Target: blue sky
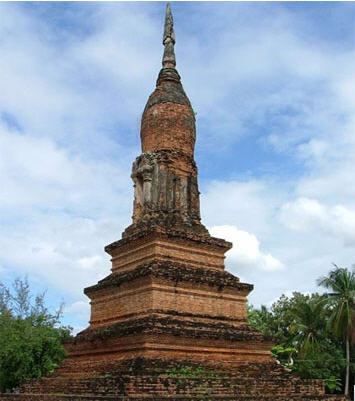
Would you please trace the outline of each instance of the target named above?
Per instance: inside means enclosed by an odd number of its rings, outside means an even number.
[[[227,268],[243,280],[256,284],[250,300],[254,305],[269,304],[283,293],[289,294],[294,290],[308,292],[316,290],[315,279],[329,271],[332,262],[349,267],[355,262],[355,192],[353,167],[355,158],[355,2],[293,2],[172,2],[175,21],[177,68],[197,116],[196,159],[198,163],[203,221],[213,234],[233,241],[234,247],[227,255]],[[139,132],[140,116],[159,72],[162,53],[161,41],[165,2],[123,3],[39,3],[0,3],[0,188],[0,278],[7,283],[17,276],[27,275],[36,289],[47,289],[48,302],[57,306],[63,298],[66,304],[65,321],[78,329],[85,327],[89,314],[88,303],[81,290],[107,275],[110,268],[109,256],[102,251],[105,245],[120,238],[121,232],[130,222],[132,203],[131,164],[140,151]]]

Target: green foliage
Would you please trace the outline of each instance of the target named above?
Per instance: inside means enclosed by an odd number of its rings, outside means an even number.
[[[62,308],[52,315],[45,306],[44,294],[39,294],[33,298],[27,280],[15,279],[12,291],[0,283],[0,391],[10,391],[18,386],[26,378],[37,378],[45,374],[51,373],[65,356],[65,351],[61,344],[62,340],[70,334],[70,327],[59,326]]]
[[[248,305],[248,318],[249,324],[263,332],[264,335],[270,338],[274,336],[276,331],[274,326],[276,322],[275,322],[273,314],[266,308],[263,304],[260,309],[254,309],[252,306]]]
[[[264,306],[258,309],[249,306],[248,311],[249,323],[269,337],[273,337],[277,344],[272,350],[272,354],[281,364],[295,372],[303,378],[322,378],[326,380],[326,384],[329,391],[340,392],[339,386],[346,375],[347,359],[349,364],[350,356],[345,351],[345,339],[350,337],[350,333],[354,332],[355,313],[354,304],[354,273],[350,273],[348,269],[340,269],[336,267],[328,276],[319,280],[319,284],[332,289],[332,293],[321,295],[317,293],[309,295],[294,292],[291,297],[281,296],[269,309]]]
[[[205,369],[204,367],[196,365],[176,365],[176,366],[169,368],[166,372],[167,377],[174,379],[176,379],[180,389],[184,389],[189,379],[200,379],[200,384],[204,389],[204,394],[201,394],[198,399],[205,400],[211,400],[210,395],[211,389],[208,383],[204,379],[210,379],[218,377],[218,374],[214,371],[209,369]]]
[[[325,304],[330,311],[330,315],[328,323],[328,328],[338,337],[344,341],[346,350],[346,367],[345,388],[344,392],[347,396],[349,393],[349,388],[351,364],[351,349],[350,342],[355,338],[353,338],[355,330],[355,271],[351,272],[344,268],[340,268],[334,264],[335,268],[329,272],[328,276],[322,277],[317,281],[319,285],[331,290],[331,292],[324,295]]]
[[[171,378],[213,378],[217,376],[217,373],[212,370],[208,370],[200,366],[178,365],[171,368],[170,368],[166,371],[166,375]]]
[[[314,297],[306,298],[306,302],[300,302],[295,305],[293,310],[294,318],[290,325],[290,332],[293,336],[293,343],[298,346],[299,354],[300,357],[305,357],[317,351],[324,336],[326,325],[324,312],[320,299],[314,295],[312,296]]]
[[[272,357],[273,357],[281,362],[281,364],[285,366],[285,367],[289,367],[293,365],[293,357],[296,353],[297,352],[296,348],[292,347],[286,347],[280,344],[275,346],[271,349]]]
[[[340,379],[333,376],[332,376],[325,380],[325,382],[326,386],[329,392],[332,393],[336,392],[340,392],[342,387],[341,385],[341,381]]]
[[[329,322],[329,328],[339,337],[346,340],[351,338],[355,330],[354,326],[355,324],[355,271],[351,272],[344,268],[340,268],[335,265],[335,269],[329,272],[328,276],[322,277],[317,281],[319,285],[331,290],[331,292],[326,294],[325,301],[331,311]]]
[[[303,378],[318,378],[327,379],[333,376],[340,378],[342,377],[346,363],[343,349],[341,345],[335,342],[331,343],[325,339],[318,344],[317,348],[311,350],[302,356],[296,357],[292,369]]]

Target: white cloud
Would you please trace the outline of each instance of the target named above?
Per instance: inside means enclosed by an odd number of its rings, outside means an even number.
[[[233,243],[233,247],[227,254],[230,262],[237,268],[244,269],[250,268],[268,271],[283,270],[283,264],[276,258],[269,253],[262,252],[260,248],[260,243],[256,236],[245,231],[241,230],[234,226],[226,225],[222,226],[217,226],[211,227],[209,231],[213,236],[225,239]]]
[[[25,210],[20,208],[34,208],[38,210],[42,207],[51,208],[55,211],[71,208],[81,213],[90,212],[101,205],[102,210],[110,203],[119,200],[122,205],[128,206],[126,199],[132,188],[129,177],[129,170],[123,170],[118,160],[116,164],[98,160],[93,160],[82,155],[73,155],[68,149],[58,146],[55,142],[48,138],[35,137],[29,133],[21,133],[9,130],[0,123],[0,146],[2,150],[2,156],[0,160],[0,179],[1,185],[4,190],[4,195],[0,199],[0,208],[10,209],[18,213]]]
[[[264,180],[251,179],[243,181],[234,180],[228,181],[220,181],[216,180],[204,183],[201,196],[201,203],[202,219],[208,226],[227,225],[231,222],[239,228],[246,231],[255,233],[255,235],[265,237],[270,230],[270,220],[274,214],[279,202],[280,193],[272,181]],[[272,191],[269,190],[272,186]]]
[[[90,308],[89,301],[80,301],[82,300],[74,302],[72,304],[67,307],[64,308],[64,313],[68,313],[76,315],[76,316],[82,320],[86,320],[87,321],[89,320],[90,312]]]
[[[9,130],[0,124],[0,146],[4,155],[0,160],[0,180],[3,191],[0,200],[0,209],[3,223],[0,227],[0,258],[2,269],[8,272],[15,271],[19,274],[28,274],[46,282],[61,292],[71,296],[80,296],[84,287],[94,283],[109,273],[110,266],[109,257],[105,255],[103,249],[106,244],[118,239],[124,228],[130,222],[132,187],[129,177],[129,171],[124,171],[117,165],[72,154],[66,149],[58,146],[50,139]]]
[[[304,198],[301,198],[296,201],[291,203],[292,202],[285,203],[281,208],[281,212],[280,216],[283,223],[292,229],[297,230],[302,230],[309,228],[314,222],[319,225],[326,223],[327,218],[327,214],[325,206],[321,205],[317,200]]]
[[[212,227],[212,233],[217,236],[234,242],[234,247],[226,255],[226,265],[229,270],[244,281],[254,284],[255,288],[249,297],[253,304],[267,303],[284,293],[298,291],[302,293],[320,291],[316,284],[316,279],[330,271],[333,262],[348,267],[354,263],[353,244],[353,209],[335,204],[328,206],[314,199],[304,199],[300,201],[295,195],[297,188],[279,181],[261,180],[248,183],[235,181],[210,183],[203,199],[202,208],[210,212],[206,216],[210,226],[219,222],[229,227],[216,232]],[[281,267],[278,262],[282,263],[283,269],[273,270],[272,267]],[[267,265],[269,270],[262,270]]]
[[[94,255],[92,256],[86,257],[82,257],[77,260],[77,264],[84,270],[91,270],[97,268],[98,268],[99,264],[103,262],[103,259],[101,255]]]
[[[22,230],[1,230],[0,235],[1,252],[0,256],[3,266],[14,269],[20,274],[26,274],[43,279],[52,286],[71,296],[79,296],[82,292],[83,288],[96,282],[110,272],[109,255],[105,256],[103,249],[106,244],[116,240],[120,233],[120,222],[113,220],[95,220],[84,218],[71,218],[65,215],[48,217],[38,216],[35,220],[38,225],[21,225]]]
[[[327,206],[314,199],[304,198],[299,198],[294,201],[285,203],[281,208],[280,213],[281,221],[288,227],[294,230],[305,231],[313,231],[317,232],[322,231],[324,235],[331,235],[343,239],[345,245],[355,245],[355,209],[351,210],[343,205],[339,205]]]

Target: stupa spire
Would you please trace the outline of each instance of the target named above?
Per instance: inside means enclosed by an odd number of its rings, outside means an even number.
[[[166,9],[163,38],[164,52],[162,60],[162,67],[159,73],[155,90],[150,96],[143,112],[141,124],[142,153],[160,150],[175,149],[193,157],[196,133],[195,130],[195,116],[189,100],[182,86],[180,76],[175,67],[176,63],[174,50],[175,38],[173,23],[173,18],[171,10],[170,3],[167,2]]]
[[[154,92],[150,95],[143,112],[141,123],[141,133],[142,153],[133,164],[132,177],[134,183],[135,193],[133,212],[133,224],[125,230],[124,237],[127,238],[147,230],[173,231],[192,232],[205,238],[209,236],[207,229],[200,222],[199,194],[197,179],[197,168],[194,158],[194,149],[196,136],[195,115],[188,98],[182,86],[180,77],[175,67],[175,56],[174,51],[175,37],[171,10],[169,2],[166,7],[166,11],[163,38],[164,52],[161,69],[159,73]]]
[[[175,54],[174,49],[175,40],[175,36],[173,24],[173,17],[171,11],[170,3],[167,3],[166,10],[164,30],[163,38],[164,52],[163,56],[162,63],[163,68],[174,68],[176,64]]]

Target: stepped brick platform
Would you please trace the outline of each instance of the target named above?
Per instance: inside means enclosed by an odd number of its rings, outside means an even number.
[[[237,401],[252,400],[305,400],[314,401],[318,400],[339,401],[348,400],[343,396],[333,396],[324,394],[323,380],[302,380],[290,373],[274,362],[270,361],[266,363],[243,363],[231,370],[226,363],[218,366],[210,361],[202,373],[195,377],[174,376],[172,367],[176,366],[176,361],[151,360],[138,358],[133,360],[127,360],[116,366],[116,371],[107,364],[105,373],[88,374],[82,370],[73,372],[74,376],[62,376],[59,371],[52,377],[48,377],[35,381],[29,381],[22,386],[20,394],[13,394],[5,395],[3,399],[7,401],[12,400],[76,400],[160,400],[233,400]],[[191,368],[202,369],[185,359],[183,366],[191,366]],[[66,371],[68,375],[68,366]]]
[[[133,164],[132,175],[135,191],[132,223],[124,232],[120,240],[108,245],[105,249],[112,257],[112,273],[84,291],[91,301],[91,316],[88,328],[66,342],[67,357],[56,371],[50,376],[24,383],[17,394],[3,394],[1,400],[35,401],[144,400],[193,400],[278,401],[309,400],[346,401],[344,396],[325,395],[323,380],[302,380],[284,369],[271,358],[270,350],[274,342],[247,324],[247,297],[253,287],[226,271],[224,265],[225,253],[232,247],[231,243],[211,236],[200,220],[199,196],[196,164],[194,160],[195,131],[195,114],[183,89],[175,64],[174,46],[175,42],[171,12],[168,4],[163,41],[164,47],[163,66],[158,77],[156,89],[150,97],[143,112],[141,129],[142,153]],[[176,374],[178,366],[191,374]]]

